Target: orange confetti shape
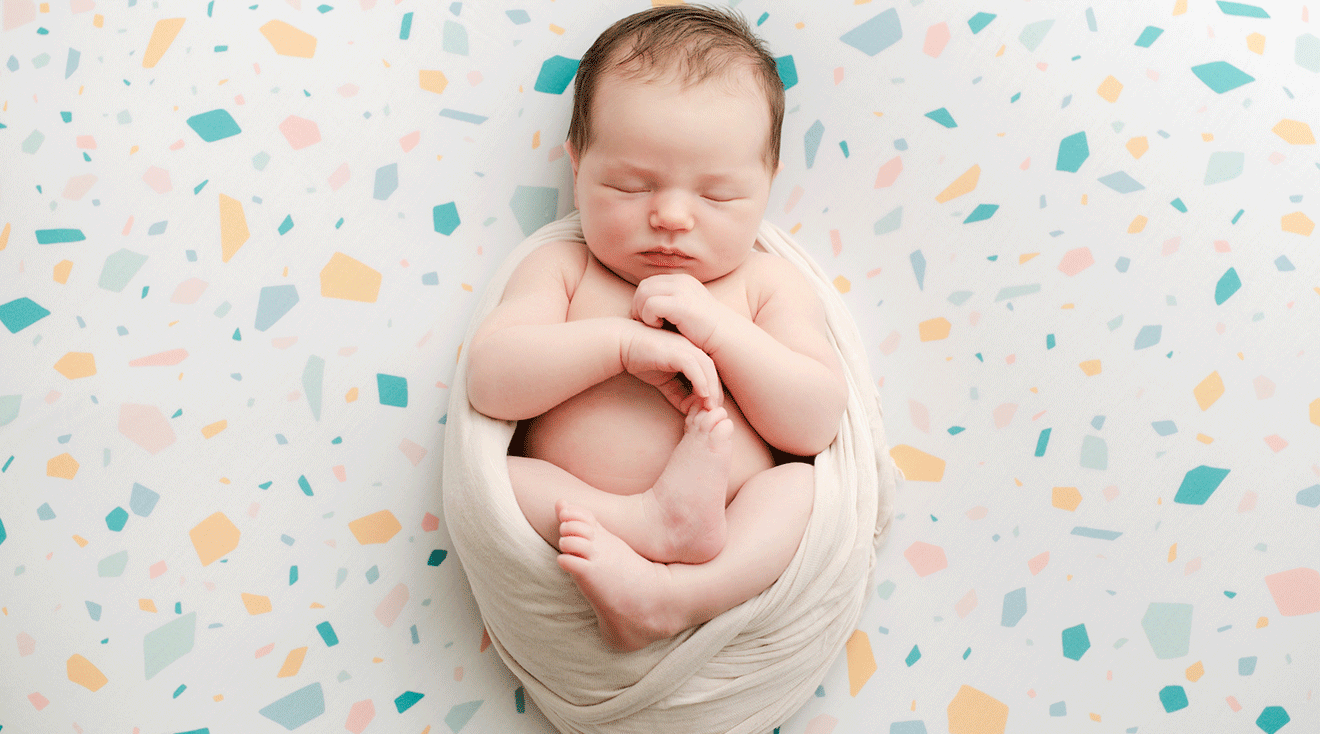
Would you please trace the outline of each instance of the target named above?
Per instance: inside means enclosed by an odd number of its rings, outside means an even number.
[[[855,630],[846,643],[846,649],[850,690],[851,696],[856,697],[872,675],[876,672],[877,666],[867,634],[860,630]]]
[[[241,202],[223,194],[219,194],[219,210],[221,234],[222,262],[227,263],[246,242],[250,235]]]
[[[80,654],[74,654],[66,662],[67,677],[70,681],[82,686],[93,692],[97,691],[109,682],[105,675],[92,663]]]
[[[1201,410],[1205,411],[1215,403],[1226,391],[1220,375],[1215,370],[1193,389],[1194,396]]]
[[[1305,236],[1310,236],[1314,230],[1315,226],[1314,222],[1302,212],[1299,211],[1281,216],[1281,226],[1282,230],[1288,232]]]
[[[66,284],[72,269],[73,265],[72,261],[64,260],[55,265],[53,269],[53,278],[55,282],[62,284]],[[3,249],[3,243],[0,241],[0,249]]]
[[[55,363],[54,368],[68,379],[72,380],[91,376],[96,374],[95,358],[91,353],[73,352],[68,352]]]
[[[443,93],[448,83],[447,79],[443,73],[439,70],[419,70],[419,85],[421,89],[438,94]]]
[[[143,55],[142,64],[143,68],[153,68],[159,61],[171,45],[185,22],[186,18],[169,18],[159,20],[155,25],[146,50]]]
[[[1109,75],[1101,84],[1097,90],[1097,94],[1110,103],[1116,103],[1123,89],[1123,85],[1114,76]]]
[[[245,593],[241,593],[241,597],[247,612],[251,615],[256,615],[271,612],[273,607],[268,596]]]
[[[315,52],[317,41],[315,37],[302,31],[287,23],[277,20],[273,20],[260,27],[260,31],[270,43],[277,54],[305,58],[312,58]]]
[[[950,734],[1001,734],[1005,731],[1010,707],[979,690],[964,684],[947,707],[948,727]]]
[[[833,284],[840,294],[845,294],[849,292],[851,288],[850,281],[841,274],[834,279]]]
[[[1146,136],[1138,136],[1130,139],[1126,144],[1126,148],[1135,159],[1141,158],[1149,149],[1149,145]]]
[[[47,463],[47,476],[54,478],[73,479],[79,470],[80,465],[70,454],[66,452],[50,459]]]
[[[396,517],[388,510],[381,511],[359,518],[349,523],[349,529],[361,545],[386,543],[403,528]]]
[[[305,658],[308,649],[305,645],[304,647],[294,649],[289,652],[277,675],[280,678],[293,677],[299,672]]]
[[[902,473],[905,479],[911,481],[928,481],[937,482],[942,479],[946,464],[944,460],[926,453],[909,445],[901,444],[892,448],[890,452],[892,458]]]
[[[204,437],[208,439],[227,429],[227,419],[223,419],[203,427],[201,431]]]
[[[974,165],[935,197],[937,202],[944,203],[970,192],[976,188],[981,170],[979,165]]]
[[[947,338],[951,329],[951,323],[942,316],[919,323],[919,330],[920,340],[924,342],[928,341],[941,340]]]
[[[1188,681],[1197,682],[1205,673],[1203,662],[1199,661],[1186,668],[1185,675]]]
[[[202,565],[207,566],[237,548],[241,533],[238,528],[221,512],[215,512],[190,530],[189,535]]]
[[[1072,512],[1076,510],[1082,500],[1082,496],[1077,487],[1054,487],[1052,490],[1052,506]]]
[[[321,296],[370,303],[376,302],[382,280],[382,273],[341,252],[335,252],[329,261],[320,272]]]

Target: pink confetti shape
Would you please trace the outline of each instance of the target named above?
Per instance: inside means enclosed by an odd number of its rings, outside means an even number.
[[[235,104],[240,106],[245,104],[245,100],[243,95],[235,95],[234,100]]]
[[[454,669],[454,680],[460,682],[463,680],[464,670],[462,666],[459,666]]]
[[[834,730],[838,722],[838,719],[827,714],[820,714],[807,723],[804,734],[831,734]]]
[[[470,85],[475,86],[479,84],[483,81],[483,77],[479,71],[473,69],[467,76]]]
[[[386,627],[391,627],[409,599],[409,590],[405,584],[399,583],[389,592],[377,607],[374,613],[375,617]]]
[[[426,532],[432,532],[438,529],[439,523],[439,518],[435,515],[427,511],[424,516],[421,525],[422,529]]]
[[[187,350],[180,348],[136,359],[129,362],[129,366],[133,367],[152,366],[170,366],[177,365],[189,356]]]
[[[131,232],[134,221],[134,216],[130,215],[121,233],[124,236],[128,236]]]
[[[1215,251],[1221,253],[1226,253],[1231,251],[1229,244],[1226,240],[1216,240],[1214,243]]]
[[[322,141],[319,128],[315,122],[291,114],[279,125],[279,129],[294,150],[299,150]]]
[[[1095,262],[1091,252],[1088,247],[1081,247],[1069,251],[1064,255],[1058,266],[1058,270],[1069,276],[1074,276],[1088,268]]]
[[[47,404],[52,404],[58,400],[61,396],[60,392],[53,390],[46,394],[44,399]]]
[[[946,46],[950,38],[950,32],[947,23],[942,22],[928,27],[923,47],[923,53],[933,58],[938,58]]]
[[[325,543],[328,547],[335,548],[337,544],[335,540],[334,539],[330,539],[325,541]]]
[[[1269,156],[1269,160],[1272,164],[1277,165],[1285,161],[1286,157],[1281,153],[1276,151]]]
[[[547,160],[552,163],[562,157],[565,153],[563,146],[552,146],[549,151]]]
[[[1220,335],[1224,334],[1226,330],[1226,325],[1220,321],[1216,326],[1216,330]]]
[[[1293,569],[1265,576],[1265,581],[1276,605],[1283,616],[1296,616],[1320,612],[1320,570],[1304,567]]]
[[[1158,81],[1159,77],[1159,72],[1152,69],[1148,69],[1146,73],[1149,78],[1154,81]]]
[[[406,438],[404,438],[399,446],[400,451],[408,458],[415,468],[427,455],[427,450],[418,444]]]
[[[1037,68],[1042,71],[1046,71],[1048,68],[1048,64],[1044,62],[1038,62],[1036,65]]]
[[[1029,570],[1033,576],[1037,575],[1048,565],[1050,558],[1050,553],[1046,551],[1032,558],[1028,562],[1028,566]]]
[[[351,173],[347,163],[345,162],[338,167],[330,176],[327,181],[333,191],[336,191],[344,185],[351,177]]]
[[[414,131],[402,137],[399,141],[404,152],[409,152],[420,142],[420,131]]]
[[[364,699],[353,704],[344,727],[354,734],[361,734],[375,717],[374,702],[370,699]]]
[[[342,482],[346,482],[346,473],[344,465],[337,465],[332,468],[332,472],[338,481]]]
[[[1110,485],[1103,490],[1103,495],[1107,501],[1112,501],[1119,496],[1120,492],[1116,486]]]
[[[836,86],[843,81],[845,75],[845,71],[844,67],[836,67],[834,70],[834,82]]]
[[[353,346],[347,346],[340,348],[337,352],[339,356],[350,356],[356,352],[357,348]]]
[[[839,230],[834,229],[829,232],[831,243],[832,254],[836,257],[840,255],[843,247]]]
[[[92,10],[95,7],[94,0],[70,0],[70,9],[73,14],[78,14]]]
[[[904,556],[917,574],[922,578],[944,569],[948,566],[947,558],[944,551],[941,547],[919,541],[916,541],[904,551]]]
[[[805,189],[799,185],[794,187],[789,196],[784,208],[784,212],[787,213],[796,205],[805,193]]]
[[[1235,697],[1231,695],[1226,697],[1226,701],[1232,711],[1237,712],[1241,711],[1242,707]]]
[[[1275,384],[1270,380],[1262,375],[1255,378],[1253,382],[1257,399],[1267,399],[1273,396],[1275,389]]]
[[[885,188],[894,184],[898,176],[903,170],[903,165],[901,156],[895,156],[880,167],[873,188]]]
[[[1288,442],[1277,434],[1273,434],[1264,438],[1264,440],[1271,450],[1277,453],[1281,451],[1289,445]]]
[[[976,521],[982,519],[988,515],[988,509],[984,506],[977,506],[968,510],[965,514],[970,520]]]
[[[961,620],[965,618],[976,608],[978,602],[975,589],[971,589],[955,606],[955,611]]]
[[[909,409],[912,422],[915,428],[929,434],[929,414],[925,405],[914,400],[909,400]]]
[[[263,657],[273,651],[274,647],[274,643],[270,643],[256,650],[255,654],[255,658],[259,659],[259,658]]]
[[[80,135],[76,137],[76,146],[80,149],[95,149],[98,147],[93,135]]]
[[[868,279],[880,274],[883,270],[882,268],[878,267],[867,272],[866,276]]]
[[[158,453],[174,443],[176,439],[175,433],[164,415],[156,406],[125,403],[120,406],[118,429],[120,433],[153,455]]]
[[[272,338],[272,345],[276,348],[281,350],[286,349],[296,343],[298,340],[298,336],[285,336],[285,337]]]
[[[255,519],[260,509],[260,504],[255,502],[250,505],[247,513],[250,517]]]
[[[35,652],[36,644],[35,639],[25,632],[20,632],[17,636],[17,645],[20,658],[28,656]]]
[[[169,150],[175,151],[179,150],[183,148],[185,144],[184,139],[180,138],[169,146]]]
[[[31,704],[39,711],[43,710],[49,703],[48,699],[38,692],[32,692],[27,697]]]
[[[359,91],[359,88],[356,84],[348,83],[337,88],[337,92],[342,96],[346,98],[350,98],[356,95]]]
[[[196,302],[209,286],[208,282],[197,278],[191,278],[180,283],[174,291],[169,302],[177,304],[190,305]]]
[[[1180,241],[1180,237],[1174,237],[1163,242],[1162,254],[1165,256],[1172,254],[1179,249]]]
[[[1035,690],[1030,688],[1027,692],[1028,697],[1033,698],[1035,698],[1037,694]]]
[[[1237,510],[1238,513],[1244,513],[1255,509],[1257,496],[1255,492],[1251,490],[1246,490]]]
[[[164,574],[167,570],[167,566],[166,562],[162,560],[149,567],[149,577],[153,579],[157,578]]]
[[[1190,575],[1200,570],[1202,563],[1201,558],[1199,557],[1193,559],[1186,564],[1184,570],[1184,575]]]
[[[4,9],[4,23],[3,30],[7,31],[21,26],[35,19],[37,12],[36,3],[29,0],[24,1],[18,0],[5,0]]]
[[[887,356],[892,354],[898,348],[901,338],[900,333],[896,330],[891,332],[879,346],[881,353]]]
[[[980,312],[973,311],[968,315],[970,325],[975,326],[979,321],[980,316],[981,316]]]
[[[71,177],[68,181],[62,194],[63,198],[70,200],[77,201],[83,197],[98,180],[94,174],[84,174],[86,175]]]
[[[1008,354],[1005,359],[1006,363],[1010,365],[1014,364],[1016,360],[1015,354]]]
[[[1004,428],[1010,424],[1019,406],[1012,403],[1004,403],[995,408],[992,414],[997,428]]]
[[[151,188],[159,194],[167,193],[172,190],[172,185],[168,171],[152,165],[146,172],[143,177],[143,181]]]

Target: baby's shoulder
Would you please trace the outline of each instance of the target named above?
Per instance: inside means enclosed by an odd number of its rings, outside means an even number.
[[[585,243],[569,240],[555,240],[539,246],[526,255],[515,270],[515,275],[552,276],[561,278],[571,293],[581,279],[586,269],[588,260],[588,251]]]
[[[803,273],[795,266],[784,258],[769,253],[753,250],[743,266],[743,279],[749,291],[760,294],[765,298],[776,296],[795,297],[799,294],[811,292],[811,284]]]

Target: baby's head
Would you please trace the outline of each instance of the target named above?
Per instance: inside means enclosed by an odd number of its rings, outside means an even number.
[[[706,282],[729,273],[746,259],[753,246],[777,166],[784,105],[783,87],[773,59],[742,18],[734,12],[684,5],[658,7],[624,18],[605,31],[585,54],[577,72],[573,113],[567,144],[574,171],[574,192],[588,246],[605,266],[631,283],[662,272],[684,272]]]

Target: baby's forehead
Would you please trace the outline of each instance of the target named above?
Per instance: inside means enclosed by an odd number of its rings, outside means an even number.
[[[597,80],[597,89],[609,85],[664,85],[677,83],[683,91],[698,87],[710,88],[727,94],[732,97],[751,97],[768,104],[765,94],[755,74],[755,70],[749,62],[734,60],[715,69],[697,70],[689,68],[677,58],[660,63],[643,64],[635,60],[625,63],[615,62],[604,69]]]

